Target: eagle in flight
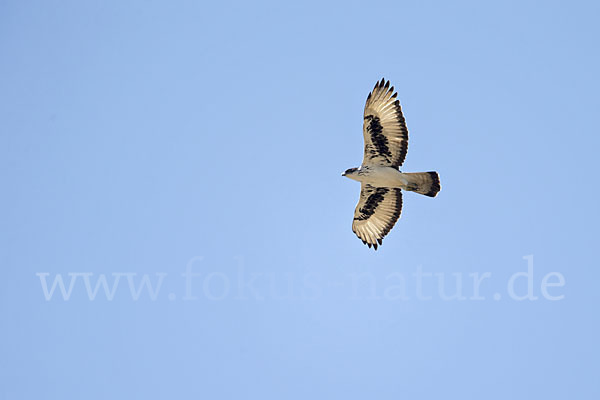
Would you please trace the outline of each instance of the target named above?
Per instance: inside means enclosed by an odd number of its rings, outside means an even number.
[[[408,132],[397,95],[389,81],[382,80],[377,83],[367,99],[364,112],[363,132],[364,140],[364,153],[362,165],[357,168],[350,168],[341,175],[361,182],[360,198],[355,210],[352,228],[353,232],[369,247],[373,246],[376,251],[382,240],[393,227],[400,216],[402,207],[402,190],[411,191],[431,197],[435,197],[441,189],[439,177],[437,172],[404,173],[399,170],[406,156],[408,145]]]

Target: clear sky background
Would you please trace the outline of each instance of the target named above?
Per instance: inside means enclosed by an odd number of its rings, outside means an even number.
[[[105,399],[109,398],[280,399],[595,399],[600,398],[598,219],[599,6],[596,2],[466,1],[315,2],[5,1],[0,4],[0,300],[0,399]],[[436,199],[405,193],[403,216],[376,253],[362,244],[350,230],[360,185],[339,175],[362,161],[362,113],[367,93],[384,76],[397,88],[410,132],[410,147],[403,171],[439,170],[443,189]],[[102,273],[110,286],[119,278],[112,300],[100,289],[91,300],[84,279],[94,288]],[[145,274],[155,290],[154,300],[144,286],[135,301],[128,283],[138,288]],[[71,293],[44,292],[60,276]],[[471,273],[484,278],[476,296]],[[462,297],[450,299],[460,278]],[[529,278],[534,299],[516,300],[529,290]],[[199,275],[186,280],[185,271]]]

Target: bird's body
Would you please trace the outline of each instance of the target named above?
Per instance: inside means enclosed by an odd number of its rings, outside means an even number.
[[[399,169],[405,158],[408,146],[408,132],[399,102],[396,98],[397,94],[383,78],[368,96],[364,113],[363,133],[365,145],[362,167],[348,169],[342,175],[354,180],[361,182],[361,193],[358,205],[356,207],[352,228],[356,235],[367,245],[375,249],[382,244],[382,239],[392,228],[400,216],[402,207],[402,190],[412,191],[434,198],[440,190],[440,184],[437,172],[403,173]]]
[[[408,182],[407,180],[399,170],[393,167],[372,165],[374,166],[365,165],[357,169],[356,173],[345,175],[349,178],[360,182],[366,184],[377,187],[383,187],[398,188],[407,190]]]

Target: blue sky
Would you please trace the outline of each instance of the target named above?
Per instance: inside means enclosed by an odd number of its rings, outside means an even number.
[[[599,6],[593,2],[299,2],[293,5],[282,2],[6,2],[0,4],[0,239],[2,343],[0,347],[0,397],[8,399],[203,398],[332,398],[595,399],[599,397],[598,295],[597,128],[600,58],[597,51]],[[345,169],[359,165],[362,158],[362,111],[368,91],[384,76],[397,88],[411,136],[404,171],[439,170],[443,189],[436,199],[405,193],[403,216],[377,252],[364,247],[350,229],[360,185],[339,175]]]

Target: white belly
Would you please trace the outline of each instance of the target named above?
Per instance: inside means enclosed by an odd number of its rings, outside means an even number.
[[[402,173],[396,169],[391,167],[384,167],[370,166],[361,177],[360,181],[377,187],[395,187],[402,188],[406,186],[407,182]]]

